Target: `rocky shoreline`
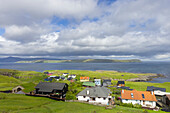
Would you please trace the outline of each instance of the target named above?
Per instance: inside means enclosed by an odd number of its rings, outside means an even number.
[[[126,79],[112,79],[115,80],[121,80],[125,81],[138,82],[142,82],[151,81],[155,78],[164,77],[166,76],[162,74],[152,74],[154,75],[142,76],[139,75],[139,78],[135,78],[124,80]]]

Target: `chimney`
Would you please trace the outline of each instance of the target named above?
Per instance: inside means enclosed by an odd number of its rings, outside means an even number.
[[[151,94],[154,95],[154,88],[152,92],[151,90]]]
[[[87,93],[88,96],[89,94],[89,90],[88,89],[86,93]]]

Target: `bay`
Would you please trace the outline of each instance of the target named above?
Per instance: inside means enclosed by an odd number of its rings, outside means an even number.
[[[148,81],[150,82],[161,83],[166,82],[170,82],[170,62],[150,62],[132,63],[13,63],[5,62],[5,63],[0,62],[0,69],[8,69],[25,70],[35,71],[42,72],[46,70],[94,70],[113,70],[126,72],[139,73],[156,73],[163,74],[167,77],[165,78],[157,78],[152,81]]]

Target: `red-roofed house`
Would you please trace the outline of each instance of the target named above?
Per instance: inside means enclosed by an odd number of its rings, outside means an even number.
[[[129,103],[142,105],[142,107],[146,107],[155,108],[156,106],[156,101],[157,101],[155,96],[154,93],[154,92],[145,91],[141,91],[133,90],[132,91],[128,90],[122,90],[121,93],[121,98],[123,103]]]
[[[88,82],[90,78],[88,77],[80,77],[80,82]]]

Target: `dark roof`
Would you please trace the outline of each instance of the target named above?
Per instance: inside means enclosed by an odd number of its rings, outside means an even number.
[[[109,79],[104,79],[103,82],[111,82],[111,80]]]
[[[131,87],[127,87],[123,86],[121,87],[116,87],[118,88],[128,90],[134,90],[129,88]]]
[[[66,84],[67,83],[55,83],[45,82],[41,82],[34,88],[39,89],[40,92],[51,92],[55,89],[56,90],[63,90],[63,89]]]
[[[130,87],[127,87],[123,86],[121,87],[116,87],[119,88],[128,90]]]
[[[68,78],[66,79],[68,80],[72,80],[74,78],[70,77]]]
[[[166,88],[162,88],[151,86],[147,86],[147,91],[159,90],[163,92],[166,92]]]
[[[44,74],[49,74],[49,72],[44,72]]]
[[[53,78],[57,79],[60,79],[62,77],[59,76],[57,76]]]
[[[43,79],[46,81],[52,81],[54,79],[50,77],[45,78],[47,79]]]
[[[93,87],[91,88],[87,88],[82,91],[76,95],[79,96],[84,96],[97,97],[108,97],[110,93],[111,93],[109,89],[104,87]],[[89,94],[87,94],[87,89],[89,92]]]
[[[125,82],[123,81],[118,81],[117,85],[118,84],[125,84]]]

